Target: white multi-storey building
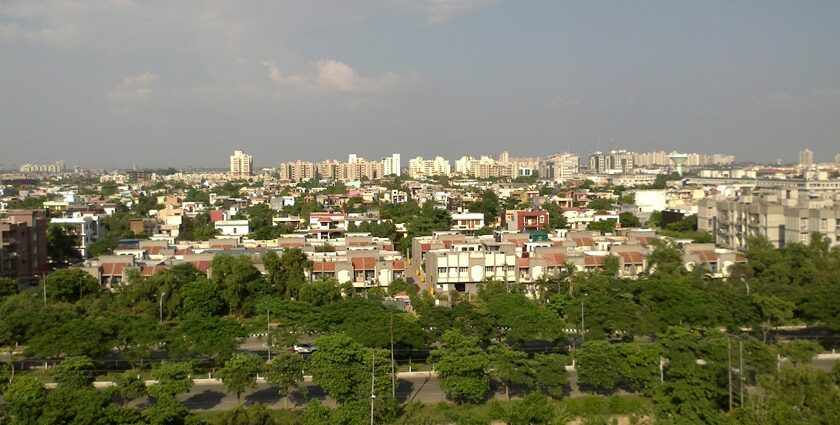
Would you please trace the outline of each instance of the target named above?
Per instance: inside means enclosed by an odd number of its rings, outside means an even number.
[[[233,178],[247,178],[251,175],[252,167],[252,156],[245,154],[244,151],[236,150],[232,156],[230,156],[230,176]]]
[[[567,153],[553,155],[540,162],[539,173],[541,178],[547,180],[551,180],[562,183],[579,173],[579,156]]]
[[[383,158],[382,163],[382,175],[385,176],[391,175],[400,176],[401,174],[401,155],[398,153],[394,153],[389,157]]]
[[[708,198],[698,202],[698,230],[711,232],[714,236],[717,244],[731,249],[746,250],[750,237],[759,236],[764,237],[775,246],[781,248],[790,243],[809,243],[813,234],[818,234],[829,239],[832,246],[837,246],[840,238],[840,204],[835,203],[831,198],[814,196],[781,190],[766,190],[754,194],[747,191],[736,198],[728,199],[718,199]]]
[[[451,173],[451,168],[450,161],[438,156],[433,159],[427,160],[422,157],[418,157],[414,158],[409,161],[409,174],[413,179],[421,176],[449,176]]]

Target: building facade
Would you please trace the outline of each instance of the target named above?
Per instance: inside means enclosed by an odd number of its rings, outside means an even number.
[[[232,156],[230,156],[230,177],[236,179],[246,179],[250,177],[252,173],[252,156],[246,154],[240,150],[236,150]]]

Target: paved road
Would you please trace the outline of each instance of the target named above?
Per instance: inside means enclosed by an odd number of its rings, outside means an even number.
[[[225,410],[237,407],[238,403],[235,395],[225,393],[223,385],[194,385],[192,391],[177,398],[183,402],[186,407],[192,410]],[[445,393],[441,390],[436,376],[419,377],[400,378],[397,383],[397,399],[402,402],[418,401],[428,404],[434,404],[446,400]],[[276,388],[268,384],[258,384],[255,389],[247,391],[242,397],[242,404],[262,403],[273,408],[283,408],[287,406],[287,401],[279,397]],[[312,398],[317,399],[329,406],[335,406],[334,401],[324,395],[323,391],[312,382],[306,382],[305,387],[308,399],[299,394],[293,394],[288,403],[288,407],[304,405],[307,400]],[[496,397],[503,397],[502,392],[497,392]]]

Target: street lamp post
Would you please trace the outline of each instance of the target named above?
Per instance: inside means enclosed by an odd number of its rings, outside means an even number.
[[[159,321],[162,325],[163,320],[162,307],[163,300],[166,293],[167,292],[163,291],[160,296],[159,299]]]
[[[581,335],[581,343],[582,345],[585,341],[585,318],[584,301],[584,297],[588,296],[588,293],[582,293],[583,297],[581,297],[581,327],[580,331]]]

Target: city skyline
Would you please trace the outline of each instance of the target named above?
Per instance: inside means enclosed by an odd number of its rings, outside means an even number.
[[[331,3],[316,2],[230,3],[131,1],[92,3],[12,0],[0,6],[0,93],[0,148],[3,164],[45,163],[58,158],[86,167],[218,166],[233,145],[252,153],[256,167],[285,160],[329,158],[338,145],[367,156],[377,152],[401,152],[405,158],[433,155],[455,158],[477,152],[497,152],[516,145],[514,156],[533,156],[550,152],[625,149],[639,151],[724,152],[759,162],[794,161],[802,147],[810,147],[817,162],[828,161],[837,153],[840,107],[840,4],[835,2],[791,3],[743,2],[606,4],[464,0]]]

